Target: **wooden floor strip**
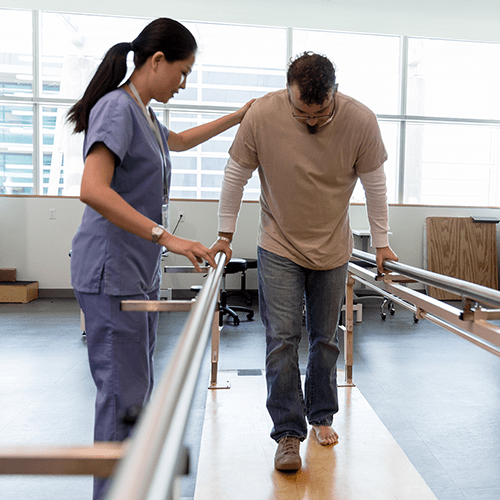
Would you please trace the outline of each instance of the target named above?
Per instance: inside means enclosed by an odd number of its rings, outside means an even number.
[[[265,406],[265,376],[240,376],[233,371],[220,373],[220,378],[230,382],[231,390],[212,390],[208,392],[195,495],[195,500],[314,500],[387,500],[391,499],[412,500],[436,500],[434,495],[356,387],[339,387],[340,410],[335,419],[334,426],[340,437],[339,445],[326,447],[320,445],[312,432],[301,445],[302,469],[294,473],[282,473],[274,469],[275,442],[268,437],[272,425]]]

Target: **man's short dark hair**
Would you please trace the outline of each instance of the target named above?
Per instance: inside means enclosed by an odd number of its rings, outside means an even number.
[[[308,105],[323,104],[327,98],[335,83],[335,68],[331,61],[325,56],[311,52],[305,52],[290,63],[287,73],[287,85],[297,84],[300,94],[300,100]]]

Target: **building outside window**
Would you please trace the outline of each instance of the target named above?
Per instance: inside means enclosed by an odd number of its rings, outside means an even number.
[[[385,165],[389,203],[474,206],[500,206],[500,44],[301,29],[182,21],[193,33],[199,45],[195,67],[187,82],[187,88],[167,104],[151,103],[157,115],[171,130],[179,132],[235,110],[248,101],[285,86],[286,67],[290,58],[309,50],[327,55],[336,65],[339,90],[365,104],[376,113],[389,157]],[[132,40],[151,19],[21,10],[0,9],[0,194],[78,196],[83,166],[82,154],[83,134],[73,135],[66,122],[67,110],[82,94],[106,50],[115,43]],[[190,151],[172,154],[172,199],[218,199],[223,172],[237,127],[233,128]],[[259,196],[259,178],[255,173],[245,191],[245,200],[257,200]],[[358,184],[351,201],[364,202],[364,192]]]

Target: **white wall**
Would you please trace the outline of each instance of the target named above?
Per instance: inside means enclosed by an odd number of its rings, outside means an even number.
[[[76,198],[63,198],[13,197],[1,196],[0,201],[0,268],[16,268],[18,281],[40,281],[40,287],[47,288],[66,288],[70,286],[69,277],[69,258],[68,253],[71,247],[71,240],[79,224],[83,211],[83,205]],[[56,220],[49,219],[49,209],[56,209]]]
[[[68,254],[71,247],[72,240],[82,217],[84,206],[77,198],[0,196],[0,268],[16,268],[18,281],[39,281],[40,289],[59,289],[70,288],[70,262]],[[179,211],[183,212],[185,221],[179,224],[176,234],[183,237],[197,240],[210,247],[217,235],[217,201],[173,201],[171,211],[171,230],[175,226]],[[235,256],[254,258],[256,254],[256,240],[258,221],[258,203],[243,203],[238,237],[233,246]],[[165,275],[163,288],[188,288],[193,284],[203,283],[203,276],[180,274]],[[192,265],[186,258],[171,253],[164,261],[165,266],[183,266]],[[50,219],[50,209],[55,209],[56,219]],[[228,286],[232,286],[232,282],[228,280]],[[254,282],[251,287],[257,288]]]
[[[21,197],[0,196],[0,268],[17,268],[19,280],[37,280],[41,289],[63,289],[71,287],[68,254],[73,236],[80,222],[83,211],[83,204],[77,198]],[[390,206],[391,245],[403,263],[417,267],[423,267],[423,228],[427,216],[490,216],[500,219],[500,209],[412,206]],[[183,211],[185,222],[180,223],[176,232],[180,236],[200,241],[209,247],[215,239],[217,232],[217,201],[173,201],[171,212],[171,229],[175,226],[179,212]],[[243,202],[233,247],[235,257],[255,258],[259,211],[258,202]],[[203,283],[203,276],[190,274],[164,274],[162,288],[187,289],[193,284]],[[368,227],[365,206],[354,204],[351,208],[351,224],[353,228],[364,229]],[[183,257],[171,254],[164,261],[164,266],[184,266],[191,264]],[[247,288],[257,289],[256,272],[252,270],[248,274]],[[231,276],[227,283],[228,288],[239,288],[239,277]],[[56,209],[56,219],[49,219],[49,209]],[[500,223],[497,227],[497,234],[500,234]]]

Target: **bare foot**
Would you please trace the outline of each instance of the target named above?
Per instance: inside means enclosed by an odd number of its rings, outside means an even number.
[[[339,436],[331,426],[312,425],[313,429],[315,430],[316,436],[320,444],[324,446],[338,444]]]

